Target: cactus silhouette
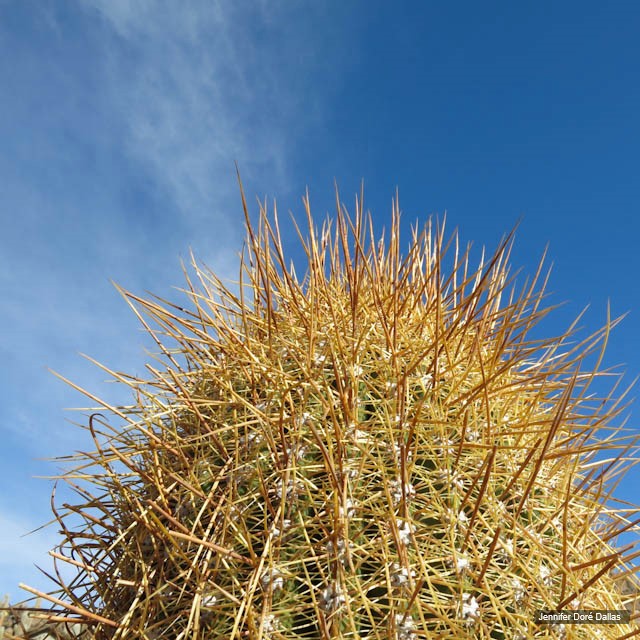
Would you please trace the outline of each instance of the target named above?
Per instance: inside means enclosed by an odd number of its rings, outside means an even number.
[[[315,639],[524,638],[618,638],[635,636],[633,624],[544,625],[534,622],[535,610],[621,609],[626,605],[617,580],[633,578],[633,549],[617,547],[619,533],[636,528],[633,508],[613,501],[614,484],[635,460],[633,436],[614,424],[622,409],[621,397],[591,397],[589,388],[600,373],[601,351],[614,321],[586,340],[573,342],[574,327],[554,339],[531,339],[531,330],[551,310],[543,304],[546,276],[542,264],[530,282],[518,289],[508,267],[513,233],[475,269],[455,235],[447,243],[443,228],[430,222],[412,230],[406,253],[401,253],[399,205],[396,198],[387,237],[377,235],[358,197],[353,217],[339,203],[336,217],[317,227],[305,198],[307,226],[299,232],[307,272],[299,279],[284,250],[277,216],[261,208],[258,224],[252,225],[243,196],[248,232],[239,283],[230,286],[194,261],[194,274],[185,269],[190,308],[122,292],[161,350],[147,380],[103,369],[135,392],[131,406],[111,406],[85,391],[99,406],[86,424],[95,450],[77,455],[62,479],[74,489],[77,502],[53,508],[64,539],[54,557],[78,572],[71,581],[58,576],[56,590],[46,595],[58,617],[84,621],[94,638]]]

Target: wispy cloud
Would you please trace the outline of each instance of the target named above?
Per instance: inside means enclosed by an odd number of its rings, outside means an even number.
[[[127,131],[127,147],[131,154],[148,168],[161,188],[165,189],[181,213],[199,226],[208,220],[220,223],[230,203],[237,201],[237,189],[233,179],[233,162],[237,161],[247,179],[259,181],[266,178],[271,189],[283,188],[287,176],[288,162],[287,151],[294,142],[296,133],[318,113],[318,100],[303,104],[305,68],[304,52],[309,43],[302,41],[305,24],[294,25],[280,3],[252,4],[252,10],[241,4],[225,2],[187,3],[177,12],[171,2],[135,3],[94,0],[91,4],[112,31],[105,37],[107,73],[111,97]]]

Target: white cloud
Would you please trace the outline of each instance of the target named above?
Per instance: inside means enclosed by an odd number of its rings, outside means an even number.
[[[148,168],[161,188],[166,190],[181,212],[200,224],[207,219],[223,225],[227,234],[238,228],[240,221],[233,162],[238,162],[245,179],[267,178],[272,189],[284,186],[287,172],[287,148],[296,132],[317,108],[317,100],[300,109],[301,99],[296,90],[305,74],[300,61],[300,36],[295,29],[286,30],[288,14],[277,3],[252,6],[254,10],[240,9],[232,2],[187,2],[178,9],[171,3],[94,0],[92,4],[118,37],[105,39],[110,95],[126,126],[128,147],[131,154]],[[237,219],[224,223],[222,213],[231,203]]]

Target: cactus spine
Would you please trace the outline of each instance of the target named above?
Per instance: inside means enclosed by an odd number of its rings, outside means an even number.
[[[549,340],[530,340],[529,331],[545,316],[542,267],[527,287],[516,291],[507,267],[512,237],[474,271],[456,239],[447,253],[442,228],[414,229],[407,253],[401,255],[399,206],[395,201],[388,240],[377,239],[359,199],[353,219],[339,204],[337,218],[316,229],[307,199],[308,229],[303,243],[308,272],[299,280],[284,253],[277,219],[262,208],[257,228],[251,225],[243,199],[249,234],[238,287],[232,289],[194,262],[198,285],[186,274],[192,309],[124,294],[160,347],[163,365],[151,367],[148,381],[108,372],[135,391],[134,405],[116,408],[105,403],[87,424],[96,446],[63,477],[76,488],[78,503],[55,511],[64,535],[58,558],[78,568],[78,578],[48,595],[59,611],[90,624],[95,638],[181,638],[234,639],[355,638],[408,640],[422,638],[618,638],[633,634],[633,625],[541,626],[532,621],[535,609],[622,609],[613,569],[630,572],[629,554],[615,548],[617,532],[630,525],[631,511],[612,508],[609,493],[617,476],[627,468],[633,440],[611,424],[621,406],[589,397],[586,390],[599,372],[582,372],[579,365],[605,341],[611,325],[581,344],[569,344],[571,333]]]

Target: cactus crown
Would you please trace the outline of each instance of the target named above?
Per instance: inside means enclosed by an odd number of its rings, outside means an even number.
[[[588,397],[587,389],[599,372],[579,370],[587,355],[598,352],[614,322],[587,340],[572,344],[573,329],[552,340],[530,340],[529,332],[550,310],[542,305],[546,278],[541,265],[531,282],[517,291],[508,268],[512,234],[475,270],[455,237],[447,245],[442,227],[414,228],[407,253],[401,254],[399,205],[395,199],[388,239],[377,238],[358,198],[353,219],[338,202],[337,218],[316,229],[306,198],[307,232],[298,230],[307,260],[307,273],[300,280],[285,256],[276,212],[270,217],[262,206],[258,226],[251,225],[243,197],[248,233],[238,286],[233,288],[193,262],[199,285],[185,272],[192,309],[123,293],[162,351],[162,366],[150,366],[148,381],[105,370],[136,392],[133,406],[116,407],[103,403],[87,424],[95,444],[63,478],[75,488],[79,501],[54,512],[65,536],[56,557],[79,570],[73,582],[58,578],[58,591],[42,595],[56,604],[58,616],[79,614],[97,638],[368,638],[373,639],[464,638],[594,637],[594,627],[539,627],[532,621],[534,609],[578,608],[620,609],[624,603],[615,583],[614,566],[631,573],[630,554],[614,547],[619,531],[632,526],[631,510],[612,508],[610,492],[628,465],[633,440],[610,422],[621,410],[620,402]],[[630,625],[597,627],[602,639],[633,633]]]

